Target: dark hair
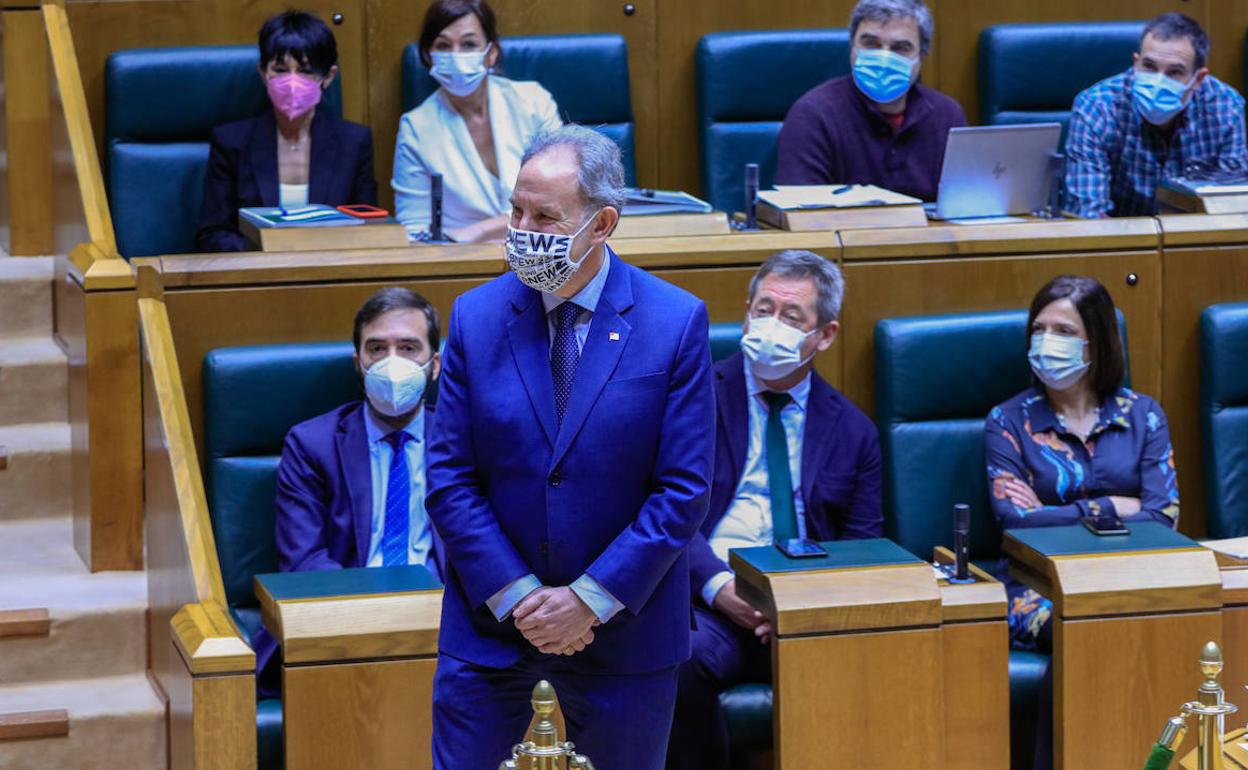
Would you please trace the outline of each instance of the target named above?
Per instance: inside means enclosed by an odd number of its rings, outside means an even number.
[[[418,42],[419,58],[426,68],[432,68],[431,51],[438,36],[450,25],[459,19],[469,14],[475,15],[479,21],[487,40],[497,52],[497,64],[502,62],[502,49],[497,31],[497,24],[494,12],[486,0],[436,0],[427,8]]]
[[[1147,23],[1141,35],[1140,42],[1141,49],[1145,37],[1151,35],[1159,40],[1168,41],[1184,37],[1189,38],[1195,53],[1194,65],[1197,70],[1205,67],[1210,47],[1210,41],[1206,33],[1198,22],[1189,16],[1176,12],[1167,12],[1156,17]]]
[[[403,287],[387,287],[377,291],[365,301],[355,316],[353,334],[353,342],[356,352],[360,350],[363,327],[389,312],[399,310],[419,310],[423,312],[427,320],[428,342],[432,353],[438,353],[440,341],[439,315],[435,307],[420,294]]]
[[[1069,299],[1078,312],[1087,332],[1090,364],[1088,375],[1090,387],[1102,402],[1119,388],[1124,377],[1123,350],[1115,307],[1112,298],[1104,286],[1094,278],[1068,275],[1062,275],[1053,279],[1038,291],[1031,304],[1026,327],[1028,339],[1037,316],[1051,303],[1063,299]]]
[[[264,69],[272,62],[282,60],[288,53],[301,65],[305,66],[323,77],[328,75],[330,71],[338,62],[338,53],[335,39],[329,27],[315,15],[302,11],[289,10],[266,19],[259,33],[260,68]]]

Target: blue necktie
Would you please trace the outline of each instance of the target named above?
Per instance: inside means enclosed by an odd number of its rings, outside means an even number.
[[[572,381],[580,354],[575,331],[575,322],[582,311],[581,307],[569,301],[561,304],[554,309],[555,321],[555,335],[551,353],[551,366],[558,421],[561,426],[570,396]]]
[[[405,449],[406,443],[414,438],[405,431],[399,430],[386,435],[384,440],[392,446],[392,458],[389,469],[385,509],[384,528],[381,546],[383,566],[407,565],[409,552],[410,509],[411,489],[409,469]]]

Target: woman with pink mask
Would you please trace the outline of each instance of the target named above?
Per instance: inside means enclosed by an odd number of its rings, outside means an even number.
[[[333,205],[377,203],[370,128],[340,119],[317,106],[338,72],[336,42],[329,28],[319,18],[302,11],[286,11],[267,20],[259,32],[259,73],[272,107],[257,117],[219,126],[213,131],[197,240],[200,252],[244,251],[252,248],[237,229],[239,207],[273,206],[294,207],[315,203]]]

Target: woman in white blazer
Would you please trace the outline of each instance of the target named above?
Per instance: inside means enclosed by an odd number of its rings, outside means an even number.
[[[503,239],[511,210],[509,201],[525,147],[536,134],[561,125],[557,106],[549,93],[537,82],[518,82],[489,74],[501,57],[494,13],[485,0],[437,0],[427,10],[419,42],[420,58],[441,87],[416,108],[402,116],[399,126],[392,182],[396,198],[396,217],[407,227],[410,238],[418,239],[429,230],[431,174],[443,175],[443,228],[447,238],[464,243]]]

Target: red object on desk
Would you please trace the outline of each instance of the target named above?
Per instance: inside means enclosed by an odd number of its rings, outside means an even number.
[[[336,209],[341,212],[362,219],[370,219],[385,218],[389,216],[389,212],[385,209],[370,205],[364,204],[337,205]]]

